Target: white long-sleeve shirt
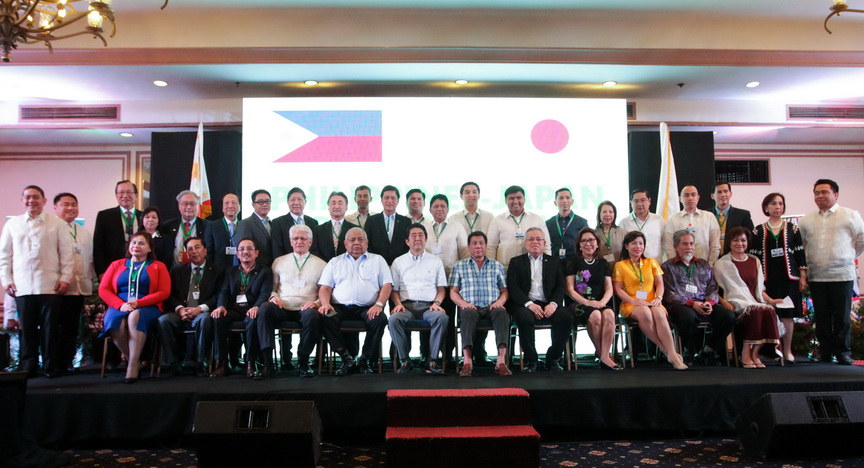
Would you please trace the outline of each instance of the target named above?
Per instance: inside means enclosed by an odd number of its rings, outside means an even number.
[[[864,223],[859,212],[835,204],[831,209],[823,211],[818,210],[805,215],[798,223],[807,259],[808,281],[827,282],[852,281],[856,279],[854,260],[864,252]]]
[[[4,288],[14,282],[17,292],[15,296],[47,294],[54,294],[54,288],[59,280],[71,284],[74,267],[72,238],[68,233],[68,228],[62,220],[53,215],[44,212],[32,219],[28,214],[19,215],[8,220],[0,236],[0,277]]]
[[[694,235],[695,245],[694,255],[698,258],[707,259],[711,266],[719,257],[721,248],[720,237],[720,227],[715,215],[708,211],[696,209],[692,214],[682,211],[670,216],[666,221],[663,239],[666,257],[670,259],[675,257],[676,253],[673,243],[673,233],[679,230],[688,230]]]

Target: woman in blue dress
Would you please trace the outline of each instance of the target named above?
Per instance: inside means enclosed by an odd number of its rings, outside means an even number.
[[[149,327],[162,313],[162,302],[170,296],[170,277],[167,267],[155,258],[153,250],[153,239],[149,233],[140,231],[130,238],[126,258],[113,261],[105,272],[99,288],[99,296],[108,306],[104,319],[104,330],[101,336],[109,335],[115,344],[127,358],[127,366],[125,384],[138,382],[141,351],[144,345]]]

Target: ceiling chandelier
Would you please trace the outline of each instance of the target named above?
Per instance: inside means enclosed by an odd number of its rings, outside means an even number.
[[[827,23],[830,18],[836,15],[839,17],[842,13],[847,12],[864,13],[864,10],[856,9],[850,9],[844,0],[834,0],[834,4],[829,8],[831,12],[826,18],[823,25],[826,31],[830,34],[833,34],[827,27]]]
[[[18,48],[18,44],[31,44],[43,42],[53,54],[52,41],[83,35],[90,35],[101,40],[106,47],[108,43],[103,35],[103,23],[109,22],[111,26],[110,38],[117,32],[110,0],[0,0],[0,42],[2,42],[2,62],[11,62],[11,51]],[[87,25],[76,31],[67,27],[75,23]],[[162,9],[169,3],[165,0]],[[87,23],[78,23],[85,18]]]

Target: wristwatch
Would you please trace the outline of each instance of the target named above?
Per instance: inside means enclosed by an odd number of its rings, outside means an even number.
[[[434,301],[433,302],[433,303],[440,306],[441,305],[441,301],[436,300]]]
[[[378,306],[383,308],[384,306],[384,304],[382,302],[378,301],[377,303],[376,301],[374,305]]]

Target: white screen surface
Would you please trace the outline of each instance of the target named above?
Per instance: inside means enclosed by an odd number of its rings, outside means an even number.
[[[285,198],[292,187],[301,187],[307,195],[306,213],[322,222],[329,219],[326,204],[328,193],[342,190],[350,200],[348,213],[354,212],[353,191],[359,185],[371,186],[373,199],[370,210],[380,212],[380,188],[389,184],[398,187],[401,195],[398,213],[407,214],[405,192],[415,187],[425,191],[427,203],[433,194],[444,193],[450,200],[450,213],[463,209],[458,187],[468,180],[479,184],[481,191],[480,207],[497,215],[506,210],[503,193],[510,184],[525,188],[525,208],[547,218],[557,213],[553,201],[556,188],[570,187],[574,198],[573,210],[595,225],[597,204],[607,198],[617,206],[619,220],[629,212],[626,106],[625,100],[595,99],[475,98],[248,98],[243,103],[243,168],[241,205],[244,213],[251,213],[251,192],[262,187],[270,192],[273,200],[271,219],[289,212]]]

